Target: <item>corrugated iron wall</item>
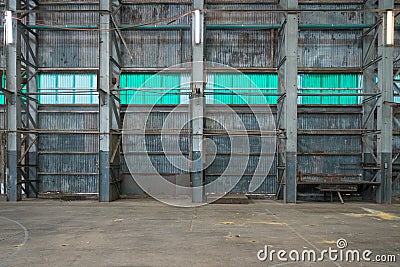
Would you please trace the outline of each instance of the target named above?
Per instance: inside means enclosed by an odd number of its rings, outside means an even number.
[[[298,124],[298,158],[299,170],[302,174],[303,179],[308,180],[322,180],[324,174],[338,175],[345,180],[357,180],[361,179],[362,169],[361,163],[362,149],[360,133],[354,130],[361,128],[362,115],[360,107],[344,107],[340,109],[330,108],[316,108],[308,107],[299,109]]]
[[[39,134],[38,148],[39,152],[39,168],[40,192],[56,191],[70,193],[98,193],[98,157],[99,145],[97,130],[98,132],[98,114],[96,106],[45,106],[41,105],[39,111],[39,128],[48,132]]]
[[[124,47],[122,50],[123,65],[126,67],[145,67],[166,68],[181,63],[187,62],[191,60],[191,33],[190,29],[165,30],[161,31],[155,27],[154,30],[145,30],[123,29],[123,35],[129,47],[133,54],[133,59],[132,61],[128,52]],[[186,13],[191,10],[191,4],[149,4],[140,4],[123,4],[120,14],[122,14],[120,18],[122,26],[128,26],[145,24],[152,22],[159,21],[158,26],[167,24],[172,25],[182,24],[185,25],[190,25],[191,16],[183,16],[182,18],[172,19],[164,21],[160,21],[165,18],[169,18]]]
[[[70,10],[74,12],[41,12],[37,14],[38,25],[52,25],[53,29],[40,29],[38,32],[39,42],[38,53],[39,67],[56,68],[97,68],[98,64],[98,46],[99,42],[97,30],[90,31],[90,30],[83,31],[75,30],[56,30],[56,26],[73,25],[97,26],[99,15],[95,12],[90,12],[82,13],[75,10],[99,10],[99,4],[71,4],[70,2],[63,4],[51,4],[52,2],[48,4],[41,3],[40,9],[44,11],[49,10]],[[94,3],[91,0],[79,1],[83,2]],[[53,1],[62,3],[64,1]]]
[[[41,192],[58,191],[72,193],[98,193],[98,135],[94,132],[98,131],[98,115],[96,106],[89,106],[41,105],[39,112],[39,128],[48,131],[39,135],[39,175]],[[314,180],[322,179],[323,175],[337,175],[349,180],[361,179],[362,170],[361,163],[362,152],[361,135],[353,130],[360,128],[362,114],[361,107],[329,106],[321,107],[299,106],[299,127],[298,145],[299,149],[298,160],[303,179]],[[147,156],[147,150],[155,169],[166,177],[184,173],[172,165],[162,153],[160,134],[146,134],[146,142],[143,147],[139,146],[133,137],[131,144],[135,144],[129,154],[138,164],[135,169],[137,174],[145,175],[148,170],[142,169],[141,158]],[[216,179],[226,166],[229,159],[229,141],[225,136],[209,136],[218,146],[216,161],[206,171],[206,180],[211,181]],[[233,191],[238,192],[247,192],[251,171],[258,162],[259,137],[250,137],[251,154],[247,169],[248,175],[244,175]],[[161,128],[166,117],[174,106],[156,106],[150,116],[146,125],[148,131]],[[266,179],[256,192],[261,193],[275,193],[277,188],[275,162],[269,172],[265,169]],[[126,164],[121,165],[121,177],[123,181],[123,193],[138,193],[142,191],[134,184]],[[253,115],[249,114],[247,108],[236,106],[236,110],[249,129],[255,126]],[[394,155],[400,152],[400,126],[394,122],[395,133],[393,151]],[[187,154],[189,150],[189,136],[182,133],[179,137],[180,146],[183,152]],[[183,121],[187,121],[187,109],[175,114],[174,120],[177,126]],[[142,107],[136,106],[133,118],[139,122],[144,120]],[[232,121],[228,114],[213,113],[211,108],[210,115],[221,120]],[[395,193],[400,194],[400,180],[395,178],[393,188]],[[4,128],[5,112],[0,112],[0,128]],[[399,175],[400,158],[395,161],[395,175]],[[216,129],[217,125],[212,123],[206,123],[209,131]],[[312,193],[312,188],[302,189],[302,193]],[[399,112],[395,116],[400,120]],[[171,135],[166,138],[177,138]],[[134,122],[133,125],[143,125]],[[273,113],[277,112],[273,106]]]
[[[362,153],[361,134],[350,131],[361,127],[362,107],[345,107],[341,106],[319,107],[304,106],[299,108],[299,135],[298,139],[299,153],[298,160],[303,179],[314,180],[322,180],[324,175],[335,175],[343,177],[347,180],[356,180],[361,179],[362,170],[361,161]],[[143,149],[149,149],[149,154],[156,169],[166,176],[182,173],[169,163],[164,155],[160,155],[161,147],[161,138],[159,134],[148,134],[146,138],[146,147],[133,147],[129,158],[133,162],[137,162],[137,166],[133,168],[140,174],[147,171],[141,169],[140,158],[146,156]],[[206,169],[206,182],[214,181],[225,169],[231,157],[230,152],[230,140],[225,136],[209,136],[217,145],[217,155],[214,163]],[[250,137],[251,154],[245,174],[234,188],[233,192],[248,192],[248,187],[252,171],[258,163],[258,156],[260,139],[256,137]],[[277,189],[276,166],[273,162],[272,169],[263,169],[266,178],[262,185],[258,188],[257,193],[275,193]],[[149,118],[149,129],[161,129],[163,120],[174,107],[155,107]],[[257,125],[254,121],[254,115],[248,112],[248,108],[242,107],[233,107],[250,131]],[[133,180],[126,166],[122,167],[125,193],[137,193],[141,191],[133,185]],[[231,114],[225,113],[218,113],[217,109],[210,106],[208,116],[227,123],[232,122]],[[188,136],[180,135],[180,141],[183,151],[188,152]],[[145,108],[138,106],[134,107],[136,120],[143,122],[141,110]],[[182,113],[176,114],[176,125],[180,125],[179,120],[187,120],[187,115],[182,109]],[[217,124],[208,122],[205,127],[210,131],[219,129]],[[303,188],[303,193],[313,193],[313,188]],[[223,185],[216,185],[214,189],[217,193]],[[276,113],[275,106],[271,109]],[[143,123],[137,123],[138,127]]]

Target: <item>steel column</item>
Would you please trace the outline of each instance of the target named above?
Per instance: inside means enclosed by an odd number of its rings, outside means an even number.
[[[380,175],[378,179],[381,183],[376,193],[376,201],[379,203],[383,203],[390,204],[392,199],[392,166],[393,122],[393,112],[390,103],[393,102],[393,45],[387,45],[384,41],[386,28],[385,25],[385,19],[383,19],[383,24],[379,31],[378,38],[378,56],[382,57],[378,65],[378,83],[381,90],[381,96],[378,103],[377,110],[377,127],[380,132],[378,135],[377,146],[377,157],[380,164]],[[379,0],[379,8],[385,10],[389,10],[394,8],[394,0]],[[385,12],[383,12],[383,16],[385,16]]]
[[[112,83],[113,77],[113,67],[111,59],[113,51],[112,46],[112,38],[115,37],[111,31],[100,31],[99,60],[99,127],[100,135],[99,140],[100,144],[99,165],[100,172],[99,191],[99,201],[104,202],[112,201],[119,198],[119,165],[120,163],[119,158],[120,152],[114,153],[115,149],[119,151],[119,139],[117,135],[119,130],[118,122],[119,118],[115,114],[119,114],[119,102],[115,96],[111,93],[111,89],[116,85]],[[100,0],[100,10],[104,10],[100,14],[100,28],[111,28],[111,14],[113,6],[113,1],[109,0]]]
[[[282,104],[282,116],[281,114],[282,125],[285,131],[285,143],[284,150],[285,164],[284,179],[285,183],[284,192],[284,201],[288,203],[295,203],[297,199],[297,99],[298,95],[297,88],[297,80],[298,68],[297,70],[298,58],[297,52],[298,44],[298,12],[286,12],[285,14],[286,22],[284,30],[283,58],[284,62],[281,68],[283,68],[283,82],[280,86],[280,93],[285,94],[285,98]],[[298,10],[298,0],[286,0],[283,7],[289,10]]]
[[[25,31],[26,39],[26,53],[25,57],[33,66],[26,66],[27,79],[29,79],[27,85],[27,91],[34,94],[29,96],[33,99],[31,101],[27,100],[28,110],[29,115],[27,119],[28,121],[27,127],[30,129],[38,129],[38,102],[36,102],[38,98],[35,94],[37,91],[36,67],[37,69],[37,43],[38,39],[36,35]],[[27,197],[36,197],[39,190],[39,185],[37,172],[38,160],[37,134],[33,133],[28,135],[28,146],[30,149],[28,150],[27,167],[29,183],[25,185],[27,190]],[[28,14],[28,25],[36,25],[36,13]],[[29,1],[31,6],[35,5],[34,1]]]
[[[6,88],[10,93],[6,95],[7,97],[7,165],[8,180],[7,183],[7,199],[11,201],[16,201],[21,200],[21,183],[20,185],[21,175],[18,170],[18,162],[21,154],[20,145],[20,135],[16,132],[21,126],[21,105],[20,98],[18,95],[18,89],[21,82],[21,67],[19,59],[18,61],[18,56],[21,50],[21,47],[17,20],[12,19],[12,28],[13,42],[9,44],[6,44],[6,60],[7,64],[6,73]],[[15,11],[19,9],[19,1],[7,0],[6,3],[6,10],[12,11],[13,17],[17,16]]]
[[[362,146],[363,152],[362,156],[363,172],[363,180],[371,181],[376,178],[378,162],[375,161],[376,155],[376,147],[375,143],[376,137],[376,120],[375,116],[377,103],[378,99],[370,96],[364,96],[362,100],[363,111],[362,128],[366,130],[362,137]],[[378,86],[375,83],[375,75],[377,67],[377,63],[371,64],[377,57],[377,49],[376,40],[378,27],[364,30],[364,33],[362,38],[363,48],[363,59],[362,63],[363,75],[363,93],[368,94],[379,94]],[[374,25],[377,20],[373,12],[366,12],[364,15],[364,23],[368,23]],[[364,8],[369,9],[377,8],[374,0],[365,1]],[[364,197],[371,197],[372,190],[369,190],[364,193]]]
[[[192,60],[191,85],[190,113],[191,123],[191,158],[192,162],[190,174],[193,188],[192,195],[192,202],[197,203],[205,202],[205,193],[202,187],[204,183],[203,160],[204,155],[203,140],[205,105],[204,89],[205,85],[204,68],[204,34],[205,30],[204,19],[204,0],[193,0],[193,7],[195,11],[192,18]],[[196,31],[199,31],[199,39],[196,41]],[[198,18],[195,16],[201,16]]]

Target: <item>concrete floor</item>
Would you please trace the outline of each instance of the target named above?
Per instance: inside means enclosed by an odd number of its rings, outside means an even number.
[[[304,203],[293,205],[286,205],[273,201],[259,201],[246,205],[222,205],[214,204],[198,208],[181,208],[171,207],[152,200],[140,199],[138,200],[122,200],[111,203],[100,203],[93,201],[83,201],[65,202],[53,200],[33,200],[11,203],[0,201],[0,266],[268,266],[289,264],[293,266],[400,266],[400,204],[389,206],[357,202],[342,204],[336,203]],[[374,254],[396,255],[398,263],[332,262],[327,259],[322,262],[289,263],[276,260],[259,261],[256,253],[267,245],[269,249],[299,250],[310,249],[317,251],[330,248],[337,249],[336,242],[339,238],[345,238],[349,244],[346,249],[371,250]]]

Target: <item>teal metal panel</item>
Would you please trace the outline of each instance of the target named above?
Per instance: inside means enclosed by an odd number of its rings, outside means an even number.
[[[299,88],[301,93],[310,94],[328,94],[325,96],[303,96],[299,98],[299,103],[302,104],[339,104],[343,104],[350,105],[359,104],[359,96],[352,96],[328,95],[329,93],[336,94],[345,94],[358,93],[361,87],[360,74],[301,74],[299,77]],[[315,90],[316,88],[321,90]],[[342,88],[344,90],[338,90]],[[354,88],[354,90],[350,89]]]
[[[39,96],[39,103],[44,104],[98,104],[98,93],[96,92],[97,86],[97,76],[94,74],[76,74],[72,73],[66,74],[43,73],[38,75],[38,80],[37,84],[39,92],[45,93]]]
[[[226,104],[276,104],[278,96],[265,96],[261,94],[273,93],[277,94],[278,78],[276,74],[258,73],[251,73],[247,74],[237,73],[232,74],[232,73],[227,74],[221,73],[214,73],[214,87],[220,90],[215,90],[215,97],[216,101]],[[237,88],[237,90],[230,90],[233,88]],[[248,90],[250,89],[256,89],[254,90]],[[217,94],[219,92],[222,94]]]
[[[179,90],[181,83],[181,74],[163,74],[122,74],[120,80],[120,89],[129,88],[131,90],[121,90],[121,104],[180,104],[180,99]],[[153,88],[156,90],[144,90]],[[156,88],[160,89],[162,90],[157,90]]]

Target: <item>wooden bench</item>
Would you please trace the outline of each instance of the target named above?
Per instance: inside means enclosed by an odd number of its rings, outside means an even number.
[[[333,192],[337,193],[341,203],[344,204],[343,197],[342,199],[341,192],[356,192],[357,190],[357,186],[355,185],[351,185],[341,184],[341,180],[340,177],[324,177],[324,181],[316,188],[318,189],[322,192],[330,192],[331,194],[331,203],[333,200]]]

